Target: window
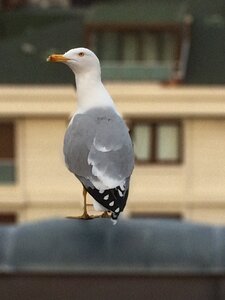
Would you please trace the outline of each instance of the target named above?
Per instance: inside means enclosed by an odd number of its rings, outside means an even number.
[[[86,44],[88,48],[93,48],[102,61],[109,61],[138,62],[144,61],[145,62],[173,62],[179,60],[181,41],[181,29],[180,25],[170,27],[169,25],[153,26],[147,25],[143,26],[139,25],[128,26],[118,26],[110,24],[110,26],[91,26],[88,30]],[[103,43],[104,47],[101,47]]]
[[[134,149],[135,153],[136,161],[142,163],[180,163],[182,159],[181,155],[182,137],[182,127],[180,121],[159,121],[155,122],[145,121],[139,121],[141,120],[134,122],[132,122],[131,128],[131,135],[134,145]]]
[[[14,138],[15,140],[14,133],[15,129],[14,128],[14,123],[12,122],[4,122],[0,121],[0,183],[7,183],[14,182],[15,180],[15,151]]]
[[[92,48],[103,63],[102,66],[103,76],[107,79],[140,79],[169,80],[174,80],[178,82],[183,80],[186,74],[186,66],[189,53],[191,29],[191,18],[184,18],[183,23],[176,19],[168,22],[155,19],[155,16],[149,17],[149,22],[140,23],[106,22],[93,21],[86,22],[84,36],[86,48]]]
[[[17,215],[13,213],[0,213],[0,225],[7,224],[13,224],[17,223]]]

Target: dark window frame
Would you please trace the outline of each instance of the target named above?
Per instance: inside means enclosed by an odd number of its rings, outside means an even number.
[[[86,47],[93,48],[93,35],[103,33],[108,33],[113,32],[122,35],[130,33],[136,34],[136,39],[140,38],[140,33],[145,32],[157,35],[161,33],[169,33],[175,37],[175,45],[174,58],[176,62],[180,59],[180,55],[182,42],[183,28],[180,23],[162,22],[157,23],[150,24],[146,24],[138,23],[140,24],[133,23],[121,24],[113,23],[107,24],[109,23],[90,23],[85,25],[85,29],[84,38]],[[142,50],[140,42],[139,45],[139,60],[142,60]],[[184,26],[190,27],[190,24],[184,23]],[[121,58],[122,60],[122,53]]]
[[[100,36],[104,33],[117,33],[118,37],[120,40],[120,45],[123,45],[124,41],[123,37],[128,33],[135,34],[138,43],[137,59],[143,60],[143,46],[140,39],[141,37],[140,33],[146,33],[154,35],[155,37],[159,36],[163,34],[169,34],[174,37],[175,41],[174,45],[173,56],[174,63],[173,64],[173,71],[171,77],[169,81],[174,82],[178,84],[182,82],[186,75],[186,68],[189,51],[191,40],[191,32],[192,18],[185,17],[183,22],[169,22],[141,23],[123,23],[91,22],[85,24],[84,33],[84,42],[86,47],[90,49],[94,47],[94,36]],[[118,49],[120,60],[123,60],[123,55],[122,46]]]
[[[0,164],[1,162],[4,170],[4,164],[10,162],[11,162],[13,167],[11,176],[9,174],[10,179],[7,180],[7,178],[2,180],[0,177],[0,185],[2,185],[15,184],[16,182],[16,138],[16,124],[15,120],[9,119],[0,119],[0,127],[3,123],[3,126],[9,126],[8,133],[10,136],[11,141],[8,141],[8,145],[5,147],[8,147],[8,157],[6,157],[4,152],[7,150],[3,150],[3,151],[0,155]],[[11,130],[11,134],[10,132]]]
[[[18,220],[18,218],[17,214],[12,212],[13,213],[9,212],[7,213],[2,212],[1,214],[0,212],[0,225],[16,224]]]
[[[151,148],[150,155],[149,159],[145,160],[140,160],[135,157],[135,160],[136,164],[141,165],[179,165],[183,163],[184,155],[183,156],[184,150],[184,135],[183,124],[181,120],[175,119],[143,119],[137,118],[133,119],[129,119],[128,124],[129,124],[131,139],[135,125],[145,125],[149,126],[151,132],[150,141],[149,147]],[[178,150],[177,148],[178,157],[175,159],[158,159],[157,156],[157,140],[158,142],[157,129],[162,125],[174,125],[177,127],[178,131],[178,145],[177,143]]]

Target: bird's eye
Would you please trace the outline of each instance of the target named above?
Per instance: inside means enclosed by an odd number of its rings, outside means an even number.
[[[84,52],[80,52],[78,55],[81,57],[85,56],[84,55]]]

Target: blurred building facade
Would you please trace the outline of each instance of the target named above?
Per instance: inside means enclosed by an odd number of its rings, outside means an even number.
[[[204,1],[204,9],[200,9],[202,5],[201,1],[153,1],[144,1],[146,9],[140,9],[140,4],[127,5],[116,2],[98,5],[87,9],[73,10],[32,11],[28,10],[1,14],[0,20],[3,25],[0,31],[1,36],[0,51],[5,59],[0,62],[1,77],[0,96],[0,208],[2,220],[23,221],[52,216],[78,215],[82,207],[82,188],[78,181],[67,170],[64,164],[62,151],[63,137],[71,114],[76,108],[74,83],[73,75],[64,66],[48,65],[44,62],[49,53],[61,52],[77,46],[86,45],[95,50],[102,62],[104,80],[119,110],[125,118],[130,129],[135,148],[136,166],[132,179],[129,199],[126,213],[138,217],[159,216],[225,223],[225,189],[224,185],[225,169],[224,159],[225,141],[225,119],[224,56],[222,38],[225,28],[221,7],[223,0],[212,6],[210,1]],[[129,11],[124,19],[123,7]],[[181,86],[173,85],[182,82],[186,84]],[[156,81],[164,82],[164,84],[152,83]],[[70,82],[71,86],[61,85]]]
[[[135,216],[152,216],[156,215],[188,218],[195,220],[217,222],[225,222],[225,189],[224,185],[225,169],[224,159],[225,139],[225,88],[219,87],[186,87],[168,88],[147,83],[108,83],[107,87],[115,101],[118,108],[125,118],[130,127],[134,142],[137,162],[131,183],[130,195],[126,212]],[[0,200],[1,212],[8,214],[16,214],[20,221],[51,216],[59,216],[78,215],[82,208],[82,186],[66,168],[64,164],[62,150],[64,132],[68,123],[71,112],[75,110],[75,92],[72,87],[38,86],[36,87],[1,87],[0,105],[1,127],[1,176]],[[5,145],[4,137],[9,142]]]

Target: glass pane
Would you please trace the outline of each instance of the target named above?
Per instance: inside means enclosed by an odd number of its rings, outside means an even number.
[[[15,170],[14,161],[12,160],[0,160],[0,183],[7,183],[14,182],[15,180]]]
[[[154,35],[147,33],[143,33],[142,37],[143,45],[143,57],[144,61],[155,62],[157,60],[157,56],[156,39]]]
[[[15,180],[15,173],[14,158],[15,154],[14,143],[14,124],[11,122],[0,122],[0,183],[14,182]]]
[[[170,33],[165,33],[164,36],[164,41],[163,54],[163,58],[162,56],[163,61],[173,61],[175,57],[175,36]]]
[[[163,125],[159,125],[157,128],[157,136],[156,159],[159,160],[169,160],[173,161],[179,159],[179,127],[176,125],[170,125],[167,124]]]
[[[119,41],[118,34],[114,32],[108,32],[103,34],[102,34],[100,42],[101,43],[100,45],[101,49],[100,48],[101,59],[105,61],[113,61],[118,60],[119,55],[118,50],[118,45]],[[105,47],[101,47],[103,44],[104,46]]]
[[[147,125],[136,125],[133,129],[133,137],[134,149],[136,157],[139,160],[149,160],[151,154],[150,143],[151,134],[150,127]]]
[[[135,34],[126,34],[124,37],[124,47],[123,51],[124,57],[124,61],[130,62],[131,61],[136,61],[137,57],[137,51],[138,47],[137,38]]]

